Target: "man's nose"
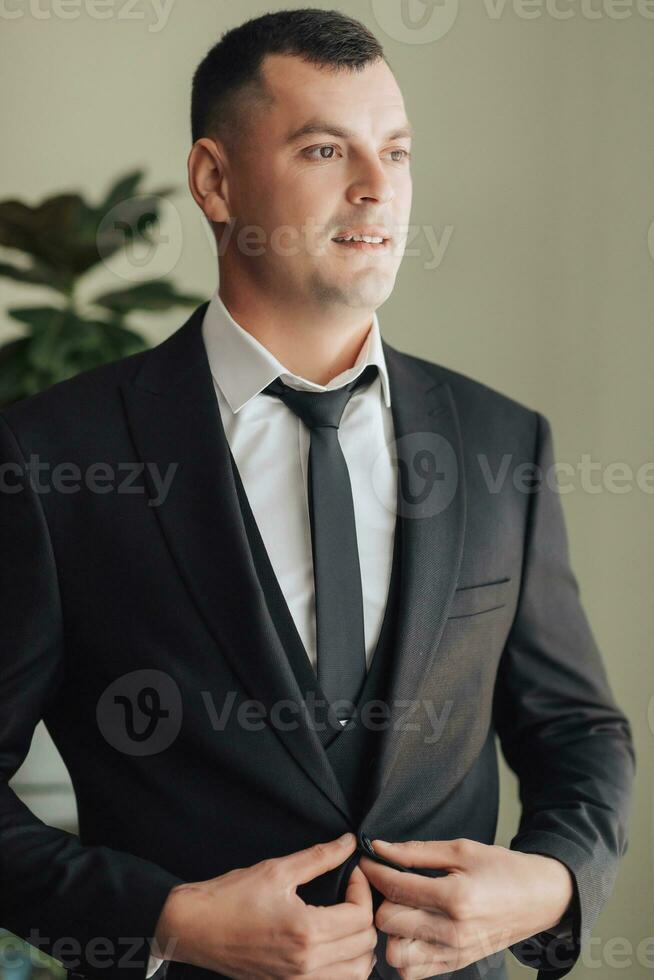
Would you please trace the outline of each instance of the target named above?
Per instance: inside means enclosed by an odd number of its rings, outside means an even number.
[[[395,193],[393,186],[381,162],[377,159],[369,159],[359,164],[348,189],[348,199],[353,203],[360,203],[364,201],[373,201],[377,203],[387,203],[393,200]]]

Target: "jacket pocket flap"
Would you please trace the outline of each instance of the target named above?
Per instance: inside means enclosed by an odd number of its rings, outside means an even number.
[[[455,590],[447,618],[454,618],[472,615],[492,610],[505,605],[509,596],[511,585],[511,577],[477,585],[462,587]]]

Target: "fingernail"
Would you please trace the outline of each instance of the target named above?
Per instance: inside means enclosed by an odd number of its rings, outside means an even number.
[[[351,843],[354,838],[354,836],[351,832],[347,832],[338,839],[340,843]]]
[[[386,846],[390,846],[390,842],[380,839],[375,839],[372,841],[373,845],[373,846],[377,844],[385,845]]]

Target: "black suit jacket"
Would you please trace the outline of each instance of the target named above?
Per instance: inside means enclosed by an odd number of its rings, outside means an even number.
[[[0,923],[88,978],[143,978],[155,925],[170,888],[182,881],[206,879],[352,831],[389,840],[469,838],[493,844],[498,804],[496,737],[519,782],[523,816],[510,847],[557,857],[575,876],[571,946],[547,951],[544,935],[512,949],[552,979],[567,974],[610,891],[624,850],[634,758],[629,724],[615,702],[571,572],[560,498],[545,480],[531,482],[524,467],[553,464],[551,429],[542,415],[456,372],[385,346],[397,440],[402,544],[398,641],[390,681],[390,714],[372,778],[371,805],[361,821],[355,821],[317,735],[301,714],[289,725],[272,720],[276,704],[301,704],[302,696],[267,608],[247,544],[226,442],[201,335],[205,303],[170,338],[153,349],[77,376],[6,409],[0,416],[2,488],[0,495]],[[71,774],[79,810],[79,838],[43,824],[18,800],[7,783],[22,762],[42,717]],[[353,860],[304,887],[303,898],[322,905],[341,901]],[[252,698],[262,706],[262,724],[245,724],[243,710]],[[167,977],[200,977],[203,971],[170,963]],[[484,976],[506,977],[502,955],[485,965]],[[174,476],[166,493],[157,489],[154,465]],[[453,976],[477,980],[481,972],[472,965]]]

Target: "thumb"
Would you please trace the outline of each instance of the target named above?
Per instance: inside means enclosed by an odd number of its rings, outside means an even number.
[[[328,842],[315,844],[305,849],[293,853],[287,856],[277,859],[288,874],[289,880],[294,884],[301,884],[312,880],[322,874],[339,866],[355,850],[356,839],[353,833],[347,833],[341,837]]]
[[[372,913],[373,906],[372,901],[372,892],[368,880],[360,867],[357,864],[353,869],[350,875],[347,887],[344,902],[359,905]]]

